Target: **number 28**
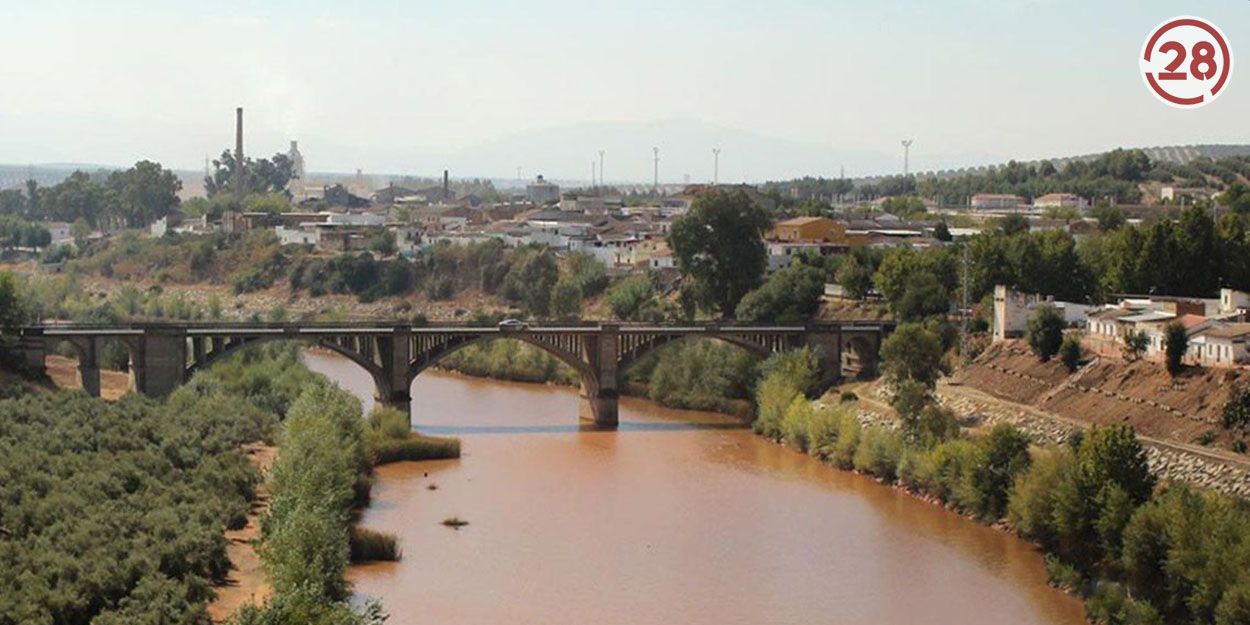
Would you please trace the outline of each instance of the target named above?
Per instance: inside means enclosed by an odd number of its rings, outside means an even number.
[[[1165,53],[1175,53],[1175,55],[1165,68],[1166,71],[1158,73],[1159,80],[1186,80],[1189,74],[1200,80],[1206,80],[1216,75],[1217,68],[1214,45],[1206,41],[1200,41],[1194,44],[1191,50],[1193,58],[1189,66],[1189,72],[1177,71],[1185,61],[1187,54],[1186,50],[1181,43],[1174,41],[1169,41],[1160,46],[1159,51]]]

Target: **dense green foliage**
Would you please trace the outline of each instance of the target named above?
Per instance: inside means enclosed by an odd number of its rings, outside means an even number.
[[[0,247],[5,249],[22,247],[35,249],[47,247],[51,242],[51,233],[46,227],[36,222],[31,222],[19,216],[0,214]]]
[[[173,172],[154,162],[143,160],[128,169],[91,175],[78,170],[54,187],[41,187],[32,180],[27,182],[24,195],[12,195],[0,204],[0,212],[19,215],[34,221],[53,221],[74,222],[80,220],[92,227],[108,228],[131,227],[144,227],[152,221],[167,215],[179,206],[178,193],[181,189],[181,182]]]
[[[917,323],[903,323],[883,342],[881,349],[882,365],[886,377],[894,383],[916,382],[928,387],[934,386],[941,371],[941,363],[944,351],[941,336]]]
[[[648,397],[662,405],[679,408],[718,411],[745,416],[750,414],[748,402],[756,362],[754,357],[740,348],[715,340],[683,340],[650,353],[625,371],[626,382],[637,390],[644,385]]]
[[[759,285],[765,270],[767,261],[763,235],[773,225],[765,210],[742,191],[727,191],[711,190],[699,196],[687,213],[674,220],[668,239],[682,273],[698,284],[704,300],[724,315],[731,316],[744,295]]]
[[[263,438],[286,408],[286,399],[311,378],[306,369],[289,367],[292,351],[276,348],[249,352],[248,361],[235,360],[201,373],[162,404],[131,395],[116,403],[101,402],[76,392],[37,393],[0,403],[0,500],[0,561],[0,623],[134,623],[161,613],[168,623],[201,623],[205,602],[212,597],[210,584],[223,578],[228,568],[223,529],[243,525],[259,475],[238,449],[242,443]]]
[[[570,386],[578,384],[580,380],[576,372],[549,352],[541,348],[522,341],[509,339],[481,341],[464,347],[439,360],[438,367],[474,376],[498,379],[542,383],[551,382]]]
[[[1057,308],[1049,304],[1043,304],[1036,307],[1028,317],[1025,335],[1026,341],[1033,352],[1044,362],[1048,361],[1059,352],[1063,344],[1065,323],[1063,315]]]
[[[1185,327],[1177,321],[1166,325],[1164,337],[1164,344],[1167,370],[1173,375],[1179,374],[1183,368],[1183,360],[1189,346],[1188,334]]]
[[[1060,359],[1069,372],[1074,372],[1079,368],[1082,355],[1082,346],[1078,335],[1071,334],[1064,337],[1059,350]]]
[[[810,320],[819,307],[819,299],[823,292],[826,274],[822,269],[803,263],[795,263],[775,273],[760,287],[747,293],[738,303],[735,315],[741,321],[762,321],[786,323],[804,322]]]

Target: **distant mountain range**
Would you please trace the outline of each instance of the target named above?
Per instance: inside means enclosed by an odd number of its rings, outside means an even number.
[[[783,180],[802,175],[837,178],[844,165],[847,178],[872,180],[900,168],[898,155],[843,149],[817,143],[771,138],[749,132],[684,119],[651,123],[594,123],[531,130],[441,155],[429,154],[412,157],[412,175],[438,178],[444,168],[450,170],[453,178],[491,178],[500,189],[528,181],[540,174],[563,186],[584,186],[590,181],[592,161],[597,169],[599,149],[604,151],[604,173],[606,184],[628,186],[650,182],[655,171],[652,148],[659,147],[659,179],[662,184],[711,182],[714,164],[713,147],[720,148],[720,182]],[[57,184],[75,170],[94,171],[119,167],[84,163],[53,163],[32,165],[0,165],[0,189],[21,187],[32,175],[41,185]],[[913,171],[920,175],[948,176],[986,171],[994,159],[981,155],[929,155],[913,159]],[[1250,155],[1250,145],[1183,145],[1142,148],[1152,160],[1187,163],[1202,155],[1214,159],[1237,155]],[[186,186],[200,186],[203,170],[176,170]],[[1100,153],[1049,158],[1058,168],[1070,161],[1093,159]],[[365,172],[377,188],[400,173]],[[355,174],[314,172],[309,176],[319,181],[345,179]],[[571,162],[585,163],[583,173],[567,170]],[[936,162],[944,164],[946,169],[925,169]],[[521,167],[521,178],[501,174],[514,172]],[[316,154],[305,154],[315,166]]]

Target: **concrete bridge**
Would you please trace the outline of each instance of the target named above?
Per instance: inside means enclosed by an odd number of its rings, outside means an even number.
[[[67,343],[77,355],[82,386],[91,396],[100,395],[100,355],[107,341],[117,341],[128,351],[134,390],[153,397],[164,397],[200,370],[244,347],[277,340],[298,341],[337,352],[366,370],[375,382],[377,400],[408,413],[411,403],[410,387],[415,377],[458,349],[489,339],[516,339],[543,349],[574,369],[581,378],[582,417],[608,426],[618,423],[618,393],[625,369],[652,351],[673,342],[697,338],[710,338],[737,345],[761,360],[774,353],[807,346],[817,355],[825,382],[875,375],[880,344],[893,325],[876,321],[794,325],[637,325],[607,324],[515,329],[456,325],[416,326],[383,322],[362,324],[281,323],[277,324],[234,323],[136,324],[113,326],[40,325],[21,328],[17,350],[28,368],[44,371],[46,356]]]

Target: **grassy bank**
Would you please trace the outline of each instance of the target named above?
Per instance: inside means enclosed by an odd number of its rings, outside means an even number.
[[[349,563],[373,560],[398,560],[402,550],[395,536],[353,526],[359,509],[369,501],[373,466],[387,462],[455,457],[460,454],[457,440],[419,436],[411,432],[404,415],[392,409],[380,408],[361,420],[361,402],[348,392],[322,379],[303,389],[290,405],[279,440],[280,450],[266,485],[272,497],[269,513],[261,520],[262,535],[259,550],[275,595],[263,606],[244,606],[230,621],[237,625],[283,622],[368,624],[381,623],[385,616],[379,604],[370,603],[355,611],[347,601],[350,591],[345,575]]]
[[[1148,469],[1143,447],[1128,426],[1093,428],[1064,446],[1032,447],[1026,434],[1002,424],[977,437],[962,435],[951,411],[906,395],[895,401],[900,414],[900,428],[861,424],[853,402],[830,407],[807,400],[800,385],[807,374],[791,355],[781,357],[790,366],[774,366],[757,387],[757,432],[846,469],[853,469],[942,503],[981,522],[998,524],[1043,547],[1051,583],[1084,597],[1087,615],[1094,622],[1130,625],[1177,623],[1221,625],[1250,622],[1250,502],[1177,484],[1159,485]]]

